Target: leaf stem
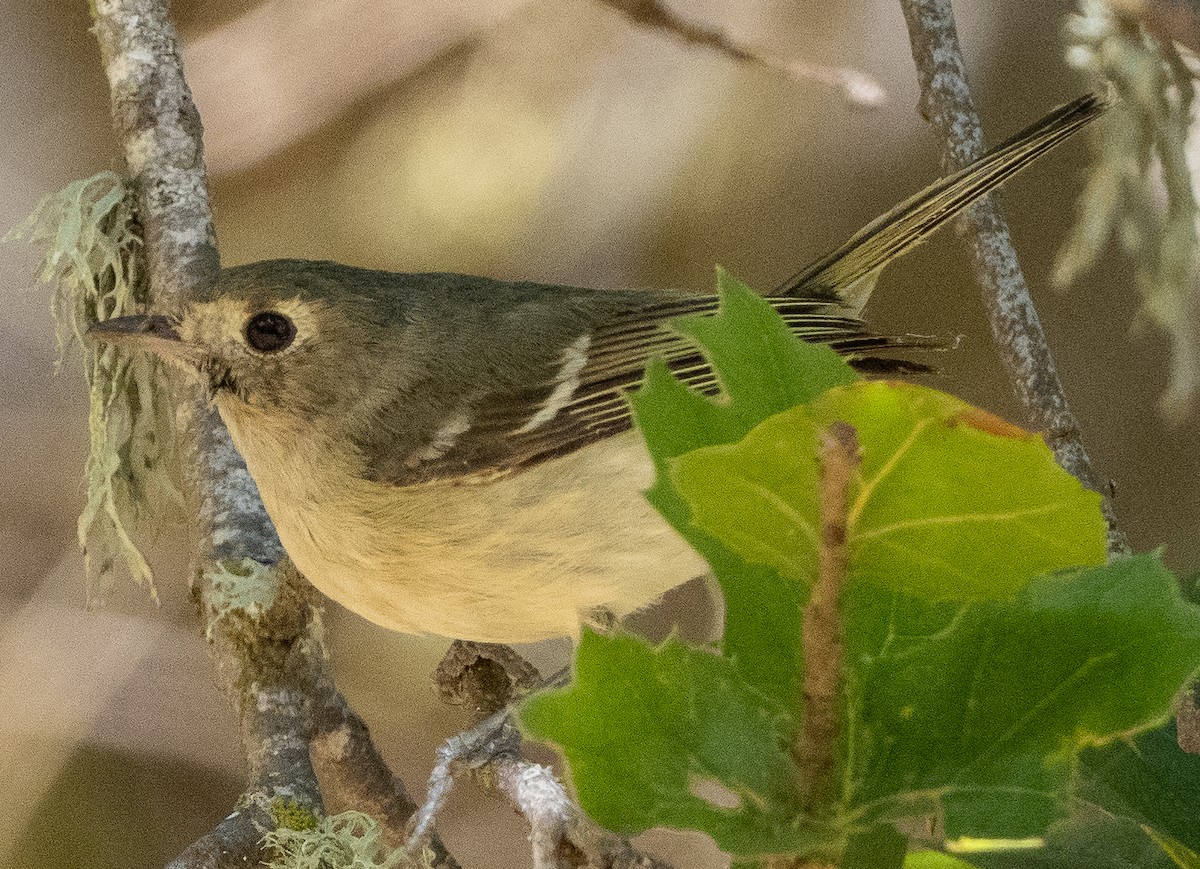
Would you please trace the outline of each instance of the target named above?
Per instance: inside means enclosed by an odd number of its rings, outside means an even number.
[[[803,722],[794,751],[800,774],[801,807],[807,816],[827,814],[835,801],[840,699],[843,693],[843,642],[840,603],[848,566],[847,536],[850,482],[861,461],[855,429],[847,423],[835,422],[822,432],[819,456],[820,468],[819,514],[820,532],[819,575],[803,614],[802,637],[804,661]]]

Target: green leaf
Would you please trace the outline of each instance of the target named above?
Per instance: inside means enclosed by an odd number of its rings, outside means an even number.
[[[656,482],[646,495],[663,516],[708,560],[724,594],[726,609],[722,649],[734,661],[749,684],[785,703],[798,693],[799,637],[794,624],[808,590],[782,580],[770,565],[747,565],[740,555],[689,522],[690,509],[675,489],[666,466],[670,460],[701,447],[737,442],[763,420],[798,403],[811,400],[829,387],[855,382],[857,375],[843,359],[826,346],[802,342],[793,335],[769,304],[740,282],[719,269],[720,310],[712,317],[694,316],[675,322],[680,332],[694,338],[717,371],[728,400],[717,402],[696,393],[675,379],[661,360],[650,363],[643,385],[631,398],[636,420],[656,465]]]
[[[1112,818],[1125,821],[1122,831],[1129,840],[1149,840],[1174,864],[1187,867],[1200,847],[1200,757],[1185,752],[1178,746],[1176,722],[1172,721],[1166,725],[1130,738],[1085,750],[1080,757],[1075,791],[1077,798],[1099,808],[1104,826],[1112,826]]]
[[[1142,826],[1130,819],[1112,815],[1091,804],[1077,804],[1070,817],[1056,823],[1047,830],[1045,846],[1036,850],[1001,852],[973,855],[973,862],[981,869],[1177,869],[1177,864],[1146,833]]]
[[[864,382],[830,390],[809,406],[797,407],[765,421],[737,444],[696,450],[670,463],[675,487],[691,508],[693,523],[750,562],[768,566],[805,585],[811,577],[818,550],[815,446],[819,431],[837,420],[855,427],[863,454],[860,475],[852,487],[847,529],[852,579],[861,578],[929,600],[972,600],[1009,597],[1033,575],[1074,565],[1102,563],[1105,555],[1105,525],[1098,509],[1099,497],[1059,468],[1041,438],[1010,425],[951,396],[915,385]]]
[[[1191,602],[1200,605],[1200,571],[1189,574],[1180,580],[1185,598]]]
[[[1109,813],[1131,818],[1178,840],[1194,850],[1200,849],[1200,757],[1185,752],[1178,746],[1176,725],[1173,721],[1163,726],[1129,739],[1086,750],[1081,754],[1078,796],[1102,807]]]
[[[656,648],[630,636],[605,637],[585,631],[577,653],[574,682],[569,688],[533,696],[520,711],[521,724],[532,736],[562,745],[578,788],[581,807],[601,825],[628,835],[659,825],[706,830],[724,850],[740,854],[761,853],[767,848],[802,849],[830,840],[830,833],[807,829],[799,824],[791,795],[796,773],[788,748],[794,725],[790,710],[747,686],[727,659],[668,640]]]
[[[936,795],[943,811],[947,837],[1018,838],[1038,836],[1062,813],[1073,760],[1079,750],[1161,722],[1178,687],[1200,664],[1200,610],[1182,600],[1176,580],[1155,554],[1125,558],[1107,565],[1036,579],[1010,600],[954,607],[914,602],[865,583],[852,588],[845,616],[852,671],[850,725],[853,729],[850,803],[876,812],[904,814],[904,806],[919,796]]]
[[[718,316],[686,316],[672,324],[681,333],[694,339],[717,371],[728,402],[723,405],[736,418],[752,424],[797,405],[811,402],[832,386],[851,384],[859,378],[844,359],[825,345],[803,342],[795,337],[770,305],[746,285],[723,270],[718,268],[718,293],[722,302]]]
[[[903,864],[903,869],[978,869],[975,865],[953,856],[933,851],[921,851],[908,854]]]
[[[649,498],[710,562],[726,596],[726,634],[718,654],[669,640],[657,648],[628,637],[583,636],[571,687],[529,699],[520,717],[529,733],[563,747],[582,806],[602,824],[628,834],[661,824],[705,830],[743,866],[779,853],[862,866],[899,866],[902,851],[891,825],[936,815],[957,845],[1030,847],[1064,811],[1080,750],[1137,734],[1165,717],[1173,690],[1200,664],[1200,610],[1185,602],[1156,555],[1093,567],[1104,559],[1105,532],[1096,497],[1060,470],[1040,439],[942,393],[911,386],[861,383],[828,349],[804,350],[763,302],[727,279],[720,314],[683,324],[713,360],[727,395],[709,401],[674,380],[664,365],[653,366],[633,403],[659,473]],[[862,448],[861,474],[851,485],[848,582],[843,594],[844,676],[837,801],[802,819],[793,751],[802,710],[801,618],[817,559],[817,435],[836,420],[854,426]],[[993,854],[971,854],[971,863],[990,867]],[[739,349],[758,340],[759,363]]]
[[[1147,829],[1147,833],[1170,859],[1181,869],[1200,869],[1200,855],[1180,842],[1151,829]]]
[[[906,868],[907,837],[899,833],[893,826],[884,824],[857,833],[850,837],[838,863],[839,869],[902,869]]]

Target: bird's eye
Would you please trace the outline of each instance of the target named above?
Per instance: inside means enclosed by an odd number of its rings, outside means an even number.
[[[290,318],[276,311],[267,311],[252,316],[246,323],[244,330],[245,338],[250,347],[261,353],[271,353],[278,352],[288,347],[296,337],[296,327]]]

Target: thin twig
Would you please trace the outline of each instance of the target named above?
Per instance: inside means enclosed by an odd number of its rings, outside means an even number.
[[[1043,434],[1061,466],[1088,488],[1103,495],[1102,508],[1109,527],[1109,552],[1115,554],[1128,551],[1128,546],[1117,526],[1110,495],[1095,470],[1083,444],[1078,422],[1070,409],[1052,355],[1014,249],[1007,224],[990,198],[973,205],[963,217],[973,254],[975,274],[982,290],[997,347],[1031,427]],[[942,136],[942,163],[947,170],[959,169],[984,153],[982,128],[966,78],[965,64],[959,44],[950,0],[901,0],[921,87],[920,110]]]
[[[534,869],[670,869],[669,865],[650,855],[639,852],[624,838],[591,822],[568,796],[550,768],[516,758],[500,757],[475,773],[477,779],[488,789],[500,795],[530,823],[530,837]]]
[[[607,5],[621,12],[637,25],[656,29],[673,34],[687,43],[719,52],[741,63],[757,64],[796,80],[811,80],[839,91],[851,104],[871,108],[877,107],[886,101],[886,91],[878,80],[863,71],[847,67],[832,67],[806,61],[784,58],[742,43],[718,29],[694,23],[672,10],[664,0],[601,0]]]
[[[430,776],[427,799],[416,815],[416,824],[408,844],[409,854],[418,854],[426,842],[458,776],[470,773],[486,791],[502,797],[528,821],[534,869],[670,869],[669,865],[634,849],[627,840],[591,822],[569,797],[551,769],[519,758],[521,738],[512,722],[510,709],[498,712],[471,729],[449,739],[437,752],[437,763]]]
[[[457,774],[465,769],[481,767],[500,757],[513,757],[519,752],[520,736],[511,719],[509,709],[502,709],[468,730],[449,738],[437,751],[435,765],[429,777],[426,800],[414,817],[413,826],[407,845],[410,854],[418,854],[428,841],[437,818],[450,794]]]
[[[861,460],[855,429],[846,423],[835,422],[823,433],[819,456],[820,474],[819,508],[820,528],[820,553],[818,577],[803,612],[802,639],[804,658],[803,725],[798,735],[795,753],[800,775],[800,788],[803,810],[810,816],[835,803],[833,791],[838,749],[839,704],[843,688],[844,660],[840,601],[847,574],[847,498],[850,481]]]
[[[438,687],[448,702],[465,705],[474,712],[494,709],[490,715],[471,728],[447,740],[437,752],[437,762],[430,776],[426,801],[417,813],[407,847],[410,856],[419,853],[428,840],[458,776],[468,773],[486,792],[501,797],[529,822],[533,869],[671,869],[668,865],[633,848],[627,840],[591,822],[567,794],[552,769],[520,758],[521,738],[513,720],[513,704],[539,682],[544,687],[562,682],[562,672],[542,681],[534,668],[510,647],[496,644],[456,641],[437,670]]]
[[[182,407],[186,488],[197,521],[199,564],[194,592],[223,687],[238,711],[250,782],[235,812],[171,863],[175,869],[256,865],[265,856],[259,844],[263,831],[275,825],[272,809],[281,800],[312,812],[322,811],[322,799],[310,757],[310,697],[320,687],[324,720],[341,719],[345,756],[357,758],[357,770],[373,762],[372,772],[395,801],[377,800],[386,810],[383,824],[388,831],[407,820],[392,816],[412,809],[371,745],[365,728],[332,686],[315,628],[309,587],[297,573],[279,565],[284,553],[253,483],[217,415],[195,396]],[[163,0],[94,0],[95,30],[109,82],[115,127],[124,147],[127,171],[136,188],[155,308],[164,311],[179,311],[191,295],[215,281],[219,265],[206,184],[200,120],[183,75],[176,33]],[[255,589],[255,605],[247,604],[247,588]]]

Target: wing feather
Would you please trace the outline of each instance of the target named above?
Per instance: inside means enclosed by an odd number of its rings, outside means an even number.
[[[717,298],[676,293],[611,294],[583,291],[587,296],[562,297],[569,288],[543,286],[542,291],[557,293],[579,319],[576,331],[525,349],[526,356],[510,362],[510,378],[475,384],[473,392],[404,457],[369,455],[365,464],[387,482],[405,486],[437,480],[468,481],[521,470],[631,428],[632,422],[627,393],[640,384],[647,360],[659,356],[686,385],[705,395],[718,392],[720,387],[712,368],[691,343],[669,329],[670,320],[685,315],[712,315],[718,305]],[[844,244],[785,282],[769,300],[793,333],[807,340],[823,342],[873,373],[928,371],[928,366],[887,356],[892,351],[943,349],[952,342],[926,336],[872,336],[858,316],[882,267],[928,237],[960,211],[1106,111],[1108,99],[1089,94],[1053,112],[965,168],[930,185],[863,228]],[[399,404],[388,412],[403,413]]]
[[[544,373],[540,380],[517,389],[495,388],[479,395],[465,412],[468,425],[455,433],[453,442],[440,451],[423,448],[417,461],[395,465],[387,482],[409,486],[438,480],[464,482],[481,481],[524,469],[630,429],[633,421],[627,394],[641,383],[648,360],[661,357],[680,380],[701,394],[713,395],[721,389],[714,371],[692,342],[672,330],[669,321],[686,314],[711,316],[720,304],[715,297],[661,298],[594,323],[574,341],[546,349],[547,362],[531,367]],[[878,351],[943,348],[946,341],[918,336],[879,336],[868,333],[865,324],[836,303],[779,297],[768,299],[795,334],[825,343],[854,360],[870,358],[873,369],[929,370],[920,364],[873,358]],[[573,348],[586,345],[586,358],[571,370],[569,395],[562,389]]]

